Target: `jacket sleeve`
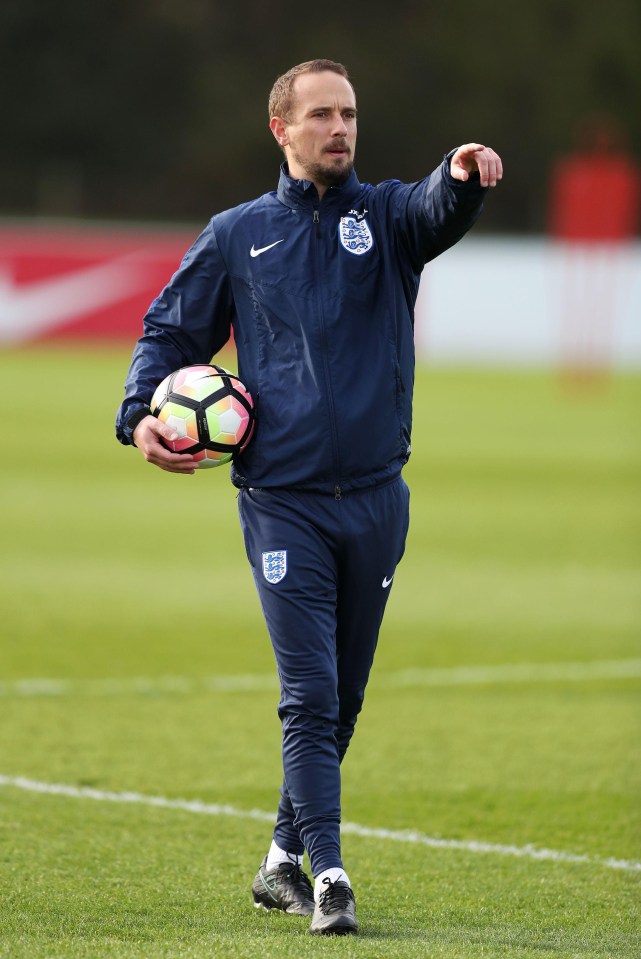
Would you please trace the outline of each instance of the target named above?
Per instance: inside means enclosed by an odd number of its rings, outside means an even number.
[[[185,255],[179,268],[163,291],[151,305],[143,321],[143,334],[135,347],[125,386],[125,398],[118,411],[116,421],[116,436],[122,444],[132,444],[132,432],[141,418],[149,412],[149,403],[158,384],[169,374],[182,366],[208,362],[228,342],[233,314],[233,306],[228,275],[216,239],[213,219]]]
[[[458,242],[474,223],[482,211],[483,197],[487,188],[481,187],[478,173],[472,175],[468,181],[459,181],[452,177],[450,171],[450,159],[455,151],[451,151],[433,173],[422,180],[412,184],[395,183],[391,198],[394,231],[401,249],[409,259],[415,273],[420,273],[425,264]]]

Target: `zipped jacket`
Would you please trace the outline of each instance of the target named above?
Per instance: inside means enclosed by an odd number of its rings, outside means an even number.
[[[117,417],[117,438],[127,444],[161,379],[181,366],[209,362],[228,340],[233,329],[240,377],[257,403],[257,425],[251,444],[232,464],[232,481],[238,486],[311,489],[336,495],[389,481],[399,474],[410,453],[414,367],[414,309],[422,266],[458,241],[480,215],[484,191],[477,175],[465,183],[450,177],[449,154],[431,175],[411,185],[392,180],[375,186],[360,183],[354,171],[344,185],[328,189],[321,202],[312,182],[292,180],[283,164],[277,191],[214,216],[184,258],[177,272],[144,317],[144,332],[135,349],[125,388],[126,395]]]

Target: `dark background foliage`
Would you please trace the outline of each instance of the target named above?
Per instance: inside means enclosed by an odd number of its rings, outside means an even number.
[[[0,6],[0,60],[5,78],[0,86],[3,132],[0,142],[0,214],[201,222],[215,212],[273,188],[280,156],[267,127],[267,98],[274,78],[296,62],[323,55],[346,63],[358,91],[360,120],[357,168],[360,178],[372,182],[391,177],[412,181],[430,171],[449,148],[469,139],[489,143],[503,156],[508,174],[482,229],[538,232],[545,228],[549,176],[554,160],[574,147],[577,124],[592,113],[606,113],[620,123],[628,149],[641,156],[641,4],[636,0],[609,0],[608,4],[587,5],[579,0],[496,0],[490,5],[464,0],[403,0],[306,7],[283,0],[237,0],[226,3],[203,0],[5,0]]]

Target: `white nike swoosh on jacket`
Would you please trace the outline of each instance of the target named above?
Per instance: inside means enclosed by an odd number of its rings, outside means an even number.
[[[253,243],[250,252],[250,257],[256,257],[274,247],[280,243],[284,242],[284,238],[283,238],[267,246],[255,250]]]

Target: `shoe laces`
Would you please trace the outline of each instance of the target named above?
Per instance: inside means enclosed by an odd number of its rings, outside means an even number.
[[[323,879],[323,884],[327,885],[327,889],[320,894],[319,901],[319,905],[323,913],[327,915],[333,912],[346,910],[354,897],[352,890],[346,883],[339,880],[332,882],[329,878]]]
[[[289,862],[281,863],[278,868],[279,877],[283,882],[285,881],[297,888],[298,892],[313,896],[313,887],[308,877],[298,862]]]

